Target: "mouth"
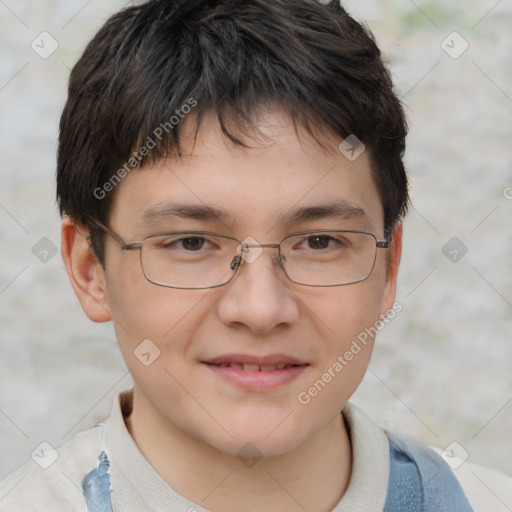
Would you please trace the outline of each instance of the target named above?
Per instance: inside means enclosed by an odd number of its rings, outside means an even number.
[[[228,367],[249,372],[269,372],[279,370],[283,370],[302,365],[291,364],[281,363],[274,365],[260,365],[245,363],[232,363],[234,362],[217,363],[219,364],[206,362],[206,364],[222,368]]]
[[[242,389],[252,391],[261,391],[275,389],[295,380],[310,364],[284,354],[278,354],[260,357],[238,354],[231,354],[214,358],[201,362],[216,375]]]

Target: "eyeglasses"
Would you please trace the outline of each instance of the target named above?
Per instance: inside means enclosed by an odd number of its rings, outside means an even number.
[[[202,289],[223,286],[232,279],[243,262],[252,263],[266,247],[278,249],[278,261],[287,277],[294,283],[307,286],[326,287],[353,284],[366,280],[372,272],[375,264],[377,249],[390,247],[390,234],[385,241],[380,241],[371,233],[359,231],[317,230],[291,234],[282,239],[280,243],[268,244],[258,244],[252,237],[241,242],[229,236],[208,232],[164,232],[148,235],[141,242],[127,243],[116,233],[100,222],[93,221],[99,228],[120,243],[121,250],[139,251],[142,270],[147,280],[158,286],[182,289]]]

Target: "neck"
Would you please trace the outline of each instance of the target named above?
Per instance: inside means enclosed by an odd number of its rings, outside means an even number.
[[[286,510],[290,512],[309,510],[325,512],[332,510],[344,494],[350,478],[352,458],[349,437],[341,414],[299,446],[287,453],[272,457],[265,457],[257,461],[241,460],[237,457],[223,453],[171,426],[155,411],[150,409],[144,398],[134,389],[134,412],[125,420],[128,429],[138,447],[150,464],[173,489],[190,500],[210,510],[225,510],[275,512]]]

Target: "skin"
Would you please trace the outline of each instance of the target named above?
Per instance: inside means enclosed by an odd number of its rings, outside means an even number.
[[[277,263],[275,249],[267,248],[253,263],[245,263],[228,285],[208,290],[181,290],[157,286],[147,281],[141,271],[138,251],[122,251],[112,237],[106,237],[105,270],[87,248],[86,230],[64,218],[62,253],[72,285],[87,316],[98,323],[113,320],[120,348],[134,381],[134,409],[125,422],[137,445],[156,471],[177,491],[210,510],[266,511],[331,510],[342,496],[349,482],[352,458],[349,438],[340,411],[362,380],[373,348],[373,339],[307,406],[297,400],[350,346],[357,335],[393,308],[401,249],[402,225],[395,227],[391,248],[378,250],[374,270],[368,279],[358,284],[323,288],[302,286],[289,281]],[[324,134],[331,151],[324,151],[304,133],[298,140],[292,124],[282,113],[262,114],[248,150],[226,141],[213,117],[206,117],[195,144],[182,159],[163,161],[127,176],[117,188],[108,225],[129,243],[161,230],[206,230],[227,234],[241,241],[250,235],[261,244],[279,242],[287,233],[317,229],[358,229],[372,232],[382,241],[384,230],[383,209],[371,175],[368,151],[352,162],[338,151],[339,138]],[[227,353],[262,355],[277,353],[289,354],[310,364],[298,378],[276,390],[259,392],[244,390],[224,381],[200,361]],[[213,206],[227,211],[233,217],[224,221],[164,218],[146,224],[142,219],[143,212],[168,201]],[[301,206],[322,205],[340,199],[364,210],[366,218],[325,218],[287,225],[277,222],[279,215]],[[161,350],[160,356],[147,368],[132,353],[143,339],[150,339]],[[263,458],[250,468],[242,464],[236,454],[248,441],[257,447]]]

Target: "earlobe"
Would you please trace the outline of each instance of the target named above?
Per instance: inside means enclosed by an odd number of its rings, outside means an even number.
[[[62,242],[61,253],[71,284],[84,311],[91,320],[97,322],[105,322],[111,320],[111,316],[109,312],[105,288],[105,280],[103,270],[97,259],[90,249],[87,230],[72,222],[70,218],[65,216],[62,223]]]
[[[401,222],[396,225],[393,232],[387,265],[386,281],[380,313],[381,317],[385,317],[393,306],[396,296],[396,286],[398,271],[401,259],[402,249],[402,244],[403,226]]]

